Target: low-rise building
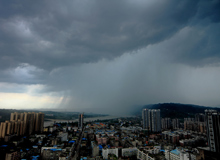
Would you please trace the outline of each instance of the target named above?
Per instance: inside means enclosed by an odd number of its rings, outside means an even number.
[[[191,153],[187,150],[182,148],[176,148],[176,149],[169,151],[170,150],[165,150],[165,159],[170,160],[196,160],[196,154]]]
[[[150,156],[149,156],[148,152],[147,152],[144,150],[142,150],[138,149],[137,152],[137,159],[140,160],[155,160],[155,158],[154,158]]]
[[[102,153],[103,159],[108,159],[108,155],[110,154],[114,154],[117,158],[118,156],[118,148],[105,148],[107,149],[102,149]]]

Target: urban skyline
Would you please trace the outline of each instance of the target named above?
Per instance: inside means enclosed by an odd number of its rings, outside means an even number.
[[[77,122],[59,122],[59,118],[48,126],[43,127],[44,117],[44,113],[26,112],[11,112],[10,117],[10,121],[1,122],[0,129],[0,153],[3,159],[7,160],[26,159],[30,158],[39,159],[65,159],[72,160],[85,159],[98,160],[109,159],[128,160],[126,159],[139,160],[144,159],[149,160],[164,159],[169,160],[173,159],[180,160],[191,160],[218,159],[220,152],[219,137],[220,139],[220,113],[216,110],[208,110],[204,108],[202,113],[198,112],[192,116],[181,119],[177,117],[172,119],[166,116],[162,118],[160,110],[155,108],[149,109],[146,108],[141,111],[142,116],[130,117],[122,117],[109,120],[100,120],[84,122],[84,113],[78,114]]]

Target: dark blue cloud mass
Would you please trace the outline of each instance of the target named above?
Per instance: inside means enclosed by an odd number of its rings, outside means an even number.
[[[217,43],[212,42],[218,40],[219,34],[218,28],[219,16],[219,1],[214,0],[210,1],[201,1],[197,0],[193,1],[177,1],[173,0],[159,1],[111,1],[107,2],[97,1],[68,1],[64,2],[58,1],[38,1],[34,2],[26,1],[1,1],[0,8],[0,20],[1,68],[15,67],[22,63],[26,63],[48,70],[58,67],[63,66],[73,65],[77,63],[85,63],[94,62],[104,58],[111,59],[119,56],[125,53],[135,51],[151,44],[159,43],[171,37],[185,27],[189,26],[198,32],[203,32],[203,35],[199,34],[197,39],[193,40],[197,43],[188,54],[192,52],[198,56],[186,57],[190,61],[196,57],[203,59],[206,58],[219,56]],[[208,53],[204,50],[208,48],[214,48],[212,53]],[[187,44],[183,44],[182,48],[190,48]],[[178,53],[173,53],[173,56],[179,57]],[[197,53],[201,51],[206,53]]]
[[[50,93],[64,98],[59,105],[66,107],[78,106],[78,108],[99,108],[105,106],[105,108],[118,107],[122,106],[121,113],[123,109],[134,105],[163,102],[196,103],[202,105],[216,105],[220,103],[216,96],[219,94],[220,71],[220,0],[186,0],[182,1],[170,0],[137,0],[105,1],[95,0],[91,1],[69,0],[62,1],[56,0],[39,1],[19,0],[10,0],[6,1],[0,0],[0,87],[3,92],[13,92],[13,87],[3,87],[11,84],[18,87],[14,92],[21,92],[26,84],[29,91],[31,85],[35,85],[36,92],[40,94]]]

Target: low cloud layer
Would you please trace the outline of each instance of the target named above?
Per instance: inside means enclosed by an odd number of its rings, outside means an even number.
[[[192,1],[188,0],[181,2],[170,0],[161,1],[157,0],[143,1],[111,1],[107,2],[101,1],[49,1],[32,2],[26,1],[4,1],[0,2],[0,85],[2,93],[24,93],[39,97],[47,94],[52,98],[59,99],[51,105],[45,105],[42,101],[39,107],[64,107],[68,109],[103,113],[108,112],[115,113],[115,109],[120,113],[129,113],[135,105],[164,102],[196,103],[195,104],[216,106],[220,105],[217,95],[220,95],[220,47],[219,43],[220,31],[220,2],[216,0],[208,1],[198,0]],[[34,86],[31,92],[22,86]],[[11,107],[6,105],[2,107]]]

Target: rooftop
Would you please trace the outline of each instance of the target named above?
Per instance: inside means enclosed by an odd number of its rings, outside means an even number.
[[[178,155],[181,153],[176,149],[174,150],[172,150],[171,153]]]

